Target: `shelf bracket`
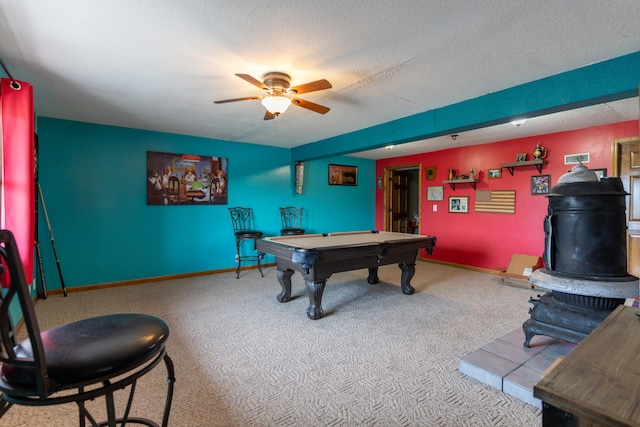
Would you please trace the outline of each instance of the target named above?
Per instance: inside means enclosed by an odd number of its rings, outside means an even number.
[[[477,182],[462,182],[457,184],[470,184],[473,188],[475,191]],[[455,191],[455,189],[456,183],[449,183],[449,184],[453,191]]]
[[[514,175],[514,171],[516,167],[531,166],[531,165],[535,166],[539,173],[542,173],[543,166],[547,163],[541,159],[536,159],[532,161],[517,162],[515,163],[506,163],[500,165],[501,169],[506,168],[512,177]]]

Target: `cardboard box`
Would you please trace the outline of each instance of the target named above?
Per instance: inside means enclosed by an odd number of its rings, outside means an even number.
[[[528,277],[531,273],[537,269],[542,267],[543,265],[541,257],[537,256],[517,254],[514,254],[505,273],[509,274]]]

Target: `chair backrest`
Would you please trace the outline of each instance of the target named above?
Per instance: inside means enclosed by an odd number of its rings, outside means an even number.
[[[282,229],[297,228],[302,228],[303,207],[296,207],[290,206],[288,207],[281,207],[280,210],[282,225]]]
[[[242,231],[247,230],[252,230],[251,208],[241,207],[234,207],[232,208],[228,208],[230,212],[234,232]]]
[[[43,346],[30,292],[28,287],[15,240],[12,233],[7,230],[0,230],[0,280],[3,288],[0,293],[0,359],[2,372],[6,372],[14,367],[20,367],[33,373],[33,378],[25,378],[25,383],[36,384],[38,396],[43,399],[48,395],[50,389]],[[32,350],[33,358],[25,358],[16,353],[15,317],[21,314]],[[18,302],[21,313],[16,313],[18,306],[12,304],[16,299]]]

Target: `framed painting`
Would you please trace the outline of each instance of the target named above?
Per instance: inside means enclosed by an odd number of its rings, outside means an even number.
[[[443,186],[429,186],[427,189],[427,200],[430,201],[442,201],[444,200],[443,193]]]
[[[149,151],[147,157],[147,205],[167,205],[190,204],[198,205],[227,204],[228,172],[228,159],[220,157],[156,152]]]
[[[535,175],[531,177],[531,194],[534,195],[548,194],[550,186],[550,175]]]
[[[607,169],[605,168],[598,168],[594,169],[589,169],[589,170],[594,172],[599,180],[607,177]]]
[[[337,165],[333,164],[329,164],[328,169],[328,179],[329,185],[336,185],[357,186],[358,182],[358,170],[357,166]]]
[[[487,174],[489,179],[496,179],[501,178],[501,168],[496,168],[498,169],[488,169],[488,173]]]
[[[469,196],[450,196],[449,198],[448,211],[451,213],[468,213],[468,204]]]

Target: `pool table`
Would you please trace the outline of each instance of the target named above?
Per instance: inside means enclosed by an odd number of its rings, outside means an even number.
[[[401,278],[401,289],[404,294],[411,295],[416,291],[409,282],[415,273],[415,262],[420,249],[425,249],[430,256],[436,241],[436,237],[383,231],[361,231],[333,233],[267,237],[256,241],[256,248],[259,253],[275,255],[277,265],[277,277],[283,291],[276,298],[283,303],[291,301],[291,277],[296,270],[304,277],[309,301],[307,312],[309,318],[315,320],[320,319],[323,315],[321,303],[326,281],[333,273],[368,268],[368,283],[373,284],[378,283],[377,271],[379,266],[397,263],[402,271]]]

